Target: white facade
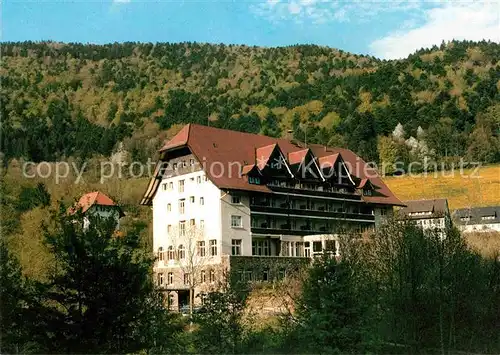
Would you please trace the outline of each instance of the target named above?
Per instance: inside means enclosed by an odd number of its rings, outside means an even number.
[[[211,182],[207,180],[203,171],[198,171],[188,174],[164,178],[153,200],[153,246],[155,251],[162,249],[166,252],[171,245],[176,250],[181,242],[182,233],[181,228],[187,230],[192,228],[193,222],[196,229],[197,238],[204,241],[207,248],[211,239],[217,241],[217,253],[219,257],[222,244],[221,197],[221,191]],[[169,266],[174,266],[175,262],[166,260],[159,262],[158,267]]]
[[[90,223],[88,215],[98,216],[102,219],[106,219],[113,218],[116,224],[116,229],[118,230],[120,226],[120,212],[113,206],[97,205],[93,205],[85,212],[85,216],[83,218],[83,228],[86,229],[88,228]]]
[[[458,227],[461,231],[466,233],[481,232],[500,232],[500,223],[493,223],[489,224],[485,223],[486,224],[471,224],[459,225]]]

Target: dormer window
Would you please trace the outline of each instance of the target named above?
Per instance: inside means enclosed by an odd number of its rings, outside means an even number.
[[[249,175],[248,180],[248,181],[251,185],[252,184],[260,185],[261,183],[261,181],[259,177],[250,177]]]
[[[363,195],[368,196],[372,196],[373,192],[373,191],[369,189],[367,190],[363,190]]]
[[[495,216],[493,215],[489,215],[491,216],[482,216],[482,220],[494,220],[495,218]]]

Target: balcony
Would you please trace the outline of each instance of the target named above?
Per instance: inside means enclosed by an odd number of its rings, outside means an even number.
[[[327,197],[343,199],[357,200],[361,201],[361,196],[355,194],[346,187],[325,187],[320,185],[302,184],[297,183],[297,184],[281,181],[280,182],[272,181],[267,185],[273,192],[295,193],[314,196],[319,197]]]
[[[337,208],[337,211],[330,211],[324,206],[318,206],[317,208],[311,209],[305,204],[298,205],[298,208],[284,208],[267,205],[259,205],[251,204],[250,208],[252,214],[256,214],[277,213],[285,215],[293,215],[302,217],[328,217],[343,220],[343,219],[358,220],[375,221],[375,216],[372,214],[357,212],[347,212]]]

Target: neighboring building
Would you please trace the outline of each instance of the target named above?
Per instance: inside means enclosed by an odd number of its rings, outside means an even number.
[[[458,228],[464,232],[491,232],[493,231],[500,232],[500,206],[491,206],[487,207],[483,207],[460,209],[453,211],[453,219]]]
[[[435,230],[444,235],[444,233],[451,220],[447,199],[434,199],[430,200],[418,200],[404,201],[405,207],[399,210],[401,217],[406,218],[414,222],[424,230],[429,230],[433,231]]]
[[[370,167],[350,150],[312,144],[305,147],[288,140],[191,124],[186,126],[160,150],[160,160],[140,204],[153,206],[153,246],[159,257],[155,270],[160,284],[170,291],[170,302],[177,305],[186,303],[186,291],[191,278],[196,278],[199,290],[214,283],[223,269],[239,267],[238,273],[246,280],[270,280],[283,276],[287,270],[276,266],[280,260],[304,260],[325,250],[339,254],[338,234],[346,230],[359,232],[376,226],[392,213],[393,207],[403,205]],[[251,260],[272,260],[271,269],[251,271]],[[186,266],[194,260],[202,265],[201,270],[186,273]],[[189,258],[190,249],[196,252],[196,258]]]
[[[100,192],[96,191],[95,192],[91,192],[84,195],[80,198],[76,205],[76,209],[81,209],[81,211],[84,215],[84,228],[88,228],[90,222],[89,221],[88,215],[97,215],[103,218],[108,218],[113,217],[116,221],[116,229],[119,229],[119,222],[120,218],[124,216],[122,209],[110,198],[106,195]]]

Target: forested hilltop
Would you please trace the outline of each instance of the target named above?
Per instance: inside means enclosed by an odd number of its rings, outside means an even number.
[[[128,43],[103,45],[23,42],[2,44],[1,84],[2,151],[7,159],[20,158],[36,161],[64,159],[69,157],[87,158],[93,155],[109,156],[121,141],[133,160],[144,160],[152,156],[163,140],[181,124],[192,122],[275,136],[285,136],[291,129],[296,139],[332,145],[348,147],[368,160],[391,162],[397,159],[409,160],[414,156],[430,155],[437,159],[455,160],[460,157],[487,162],[500,162],[499,128],[500,124],[500,44],[486,42],[452,42],[417,52],[404,60],[382,61],[372,57],[356,55],[331,48],[308,45],[274,48],[188,43]]]

